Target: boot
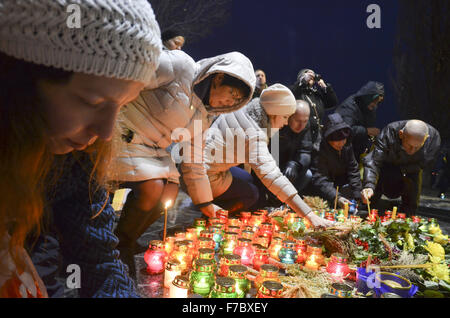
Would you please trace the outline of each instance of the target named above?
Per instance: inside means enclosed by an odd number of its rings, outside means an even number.
[[[142,246],[138,244],[137,239],[146,231],[148,227],[158,219],[162,210],[162,204],[158,203],[152,210],[148,211],[141,210],[135,206],[134,196],[132,196],[133,192],[131,192],[128,197],[129,198],[125,204],[119,221],[115,233],[119,240],[118,249],[121,250],[126,250],[124,254],[131,253],[132,255],[140,253],[146,250],[149,246]]]

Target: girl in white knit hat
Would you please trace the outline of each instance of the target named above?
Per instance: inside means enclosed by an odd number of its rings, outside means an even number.
[[[244,163],[249,164],[263,185],[299,215],[308,219],[313,226],[330,226],[330,222],[315,215],[310,208],[301,198],[292,184],[281,172],[268,148],[269,140],[276,130],[287,124],[289,117],[296,111],[296,101],[294,96],[288,88],[280,84],[275,84],[262,91],[260,98],[255,98],[244,108],[233,113],[220,115],[212,126],[211,132],[207,137],[204,155],[215,204],[222,206],[230,211],[250,211],[258,198],[258,192],[250,175],[236,166]],[[234,142],[237,146],[231,154],[227,135],[233,135],[235,131],[238,141]],[[249,193],[254,193],[253,199],[248,197]],[[243,141],[239,148],[239,138]],[[217,154],[223,154],[223,158]]]
[[[135,99],[143,87],[151,82],[158,64],[161,47],[160,32],[151,7],[146,0],[92,0],[88,1],[44,0],[0,0],[0,176],[0,191],[2,195],[0,202],[0,297],[47,297],[45,278],[41,280],[23,247],[27,235],[31,230],[37,234],[43,213],[52,221],[50,227],[61,235],[47,237],[43,246],[38,243],[33,250],[44,251],[35,262],[36,267],[48,272],[58,259],[56,253],[51,259],[46,257],[51,251],[48,242],[53,242],[66,264],[77,264],[81,269],[80,296],[132,297],[137,295],[123,265],[117,258],[118,252],[114,250],[117,240],[112,234],[113,214],[105,191],[100,187],[108,160],[107,154],[117,115],[121,106]],[[80,25],[72,25],[69,19],[78,19]],[[39,262],[50,264],[46,269]],[[57,182],[60,176],[64,182]],[[44,227],[45,235],[49,227]]]

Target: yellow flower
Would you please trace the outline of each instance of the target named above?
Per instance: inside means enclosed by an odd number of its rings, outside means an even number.
[[[430,225],[428,231],[430,232],[428,233],[435,234],[442,233],[441,229],[440,229],[439,225]]]
[[[449,282],[450,281],[449,274],[449,270],[447,265],[445,264],[434,264],[426,271],[434,277],[434,280],[443,280],[447,282]]]
[[[414,239],[412,235],[408,233],[406,236],[406,240],[408,248],[408,250],[413,250],[415,248]]]
[[[435,235],[433,241],[442,245],[446,245],[448,242],[448,235],[444,235],[440,234],[441,235]]]
[[[427,246],[423,247],[430,253],[430,258],[436,258],[440,260],[440,261],[444,261],[445,259],[445,251],[443,247],[440,244],[428,241],[427,242]]]

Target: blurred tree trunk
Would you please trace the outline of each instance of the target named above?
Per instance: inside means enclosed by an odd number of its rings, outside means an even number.
[[[417,118],[429,123],[439,131],[443,140],[450,140],[450,10],[450,0],[399,0],[399,13],[397,35],[394,56],[394,62],[396,73],[394,79],[394,84],[399,111],[405,119]]]
[[[226,23],[230,17],[231,7],[231,0],[149,0],[155,13],[156,18],[160,26],[162,32],[169,29],[174,29],[179,31],[185,36],[187,43],[193,43],[206,36],[212,33],[213,29]]]
[[[401,116],[406,119],[420,119],[430,124],[439,131],[443,142],[450,141],[450,0],[399,0],[399,11],[396,40],[394,52],[394,64],[396,73],[393,79],[397,102]],[[423,178],[423,184],[429,187],[431,171],[424,171]]]

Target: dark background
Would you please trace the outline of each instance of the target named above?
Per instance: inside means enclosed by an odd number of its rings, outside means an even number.
[[[371,80],[379,81],[385,84],[386,93],[385,98],[378,111],[377,125],[380,129],[389,122],[402,119],[396,107],[392,78],[394,74],[393,56],[398,10],[398,2],[394,0],[347,0],[343,1],[329,0],[302,1],[297,0],[233,0],[231,6],[231,13],[227,23],[214,29],[211,35],[192,43],[187,42],[183,49],[196,60],[232,51],[240,51],[251,59],[255,69],[262,68],[266,73],[268,83],[281,83],[289,86],[295,81],[298,71],[303,68],[310,68],[322,75],[325,80],[333,85],[340,102]],[[370,13],[366,12],[367,6],[373,3],[381,6],[381,29],[369,29],[365,23]]]

